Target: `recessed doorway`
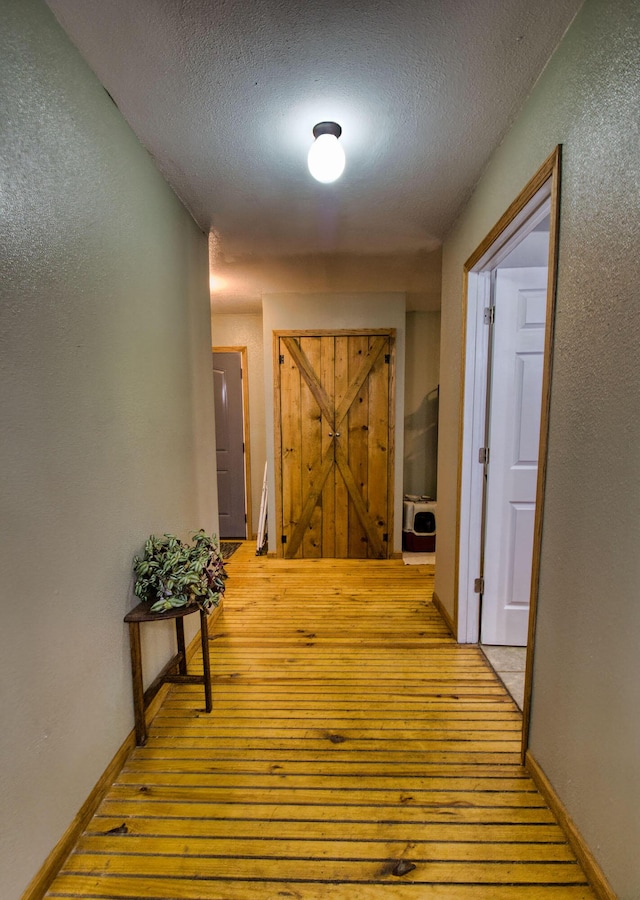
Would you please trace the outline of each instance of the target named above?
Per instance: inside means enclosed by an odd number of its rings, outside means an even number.
[[[464,389],[458,519],[459,531],[455,622],[459,642],[528,647],[523,704],[526,734],[543,515],[554,314],[560,154],[558,147],[465,264]]]
[[[250,484],[250,470],[247,367],[245,347],[214,347],[212,353],[216,439],[216,470],[218,495],[219,533],[220,538],[248,538],[252,535]]]

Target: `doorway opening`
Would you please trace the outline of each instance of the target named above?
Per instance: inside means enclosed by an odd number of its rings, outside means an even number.
[[[527,647],[527,660],[520,701],[527,733],[544,498],[556,275],[560,152],[558,147],[465,264],[464,364],[458,516],[457,573],[455,623],[459,642]]]
[[[285,558],[388,559],[392,553],[393,519],[395,336],[394,329],[346,330],[333,331],[274,331],[276,524],[278,555]]]
[[[252,534],[251,507],[248,390],[246,347],[214,347],[212,351],[216,441],[216,468],[218,495],[219,525],[219,536],[223,539],[250,539]]]

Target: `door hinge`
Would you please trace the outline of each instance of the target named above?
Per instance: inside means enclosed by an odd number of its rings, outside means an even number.
[[[486,307],[484,310],[484,325],[491,325],[495,324],[495,306],[490,307]]]
[[[287,541],[287,537],[286,535],[282,535],[281,538],[281,543],[285,544]]]
[[[284,356],[285,355],[281,354],[279,356],[279,363],[282,364],[284,363]]]
[[[490,456],[490,448],[486,447],[481,447],[483,448],[479,448],[478,460],[480,464],[488,465]]]
[[[385,354],[384,359],[385,364],[390,364],[390,354]]]
[[[483,594],[485,586],[484,581],[484,576],[474,579],[474,593]]]

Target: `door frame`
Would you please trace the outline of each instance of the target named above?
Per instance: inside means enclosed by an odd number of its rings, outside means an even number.
[[[249,403],[248,369],[247,360],[247,346],[212,346],[212,352],[236,352],[241,354],[241,381],[243,404],[243,431],[244,453],[245,488],[246,539],[251,540],[253,535],[252,526],[251,475],[250,446]]]
[[[474,576],[472,567],[479,558],[480,533],[482,509],[478,499],[482,487],[478,450],[483,445],[486,403],[487,353],[477,339],[482,317],[483,301],[489,290],[489,277],[481,272],[492,263],[498,264],[521,238],[523,227],[548,200],[550,221],[547,295],[540,434],[532,562],[532,569],[523,714],[522,745],[523,758],[528,745],[532,678],[546,478],[558,253],[561,147],[557,146],[548,158],[467,260],[463,269],[462,338],[462,361],[458,461],[454,603],[454,628],[459,643],[477,643],[479,634],[479,605],[477,596],[471,591]]]
[[[396,396],[396,328],[356,328],[352,329],[296,329],[276,330],[272,331],[274,410],[274,462],[276,522],[275,526],[276,554],[277,558],[284,558],[282,541],[282,465],[281,392],[279,353],[279,340],[284,337],[389,336],[389,398],[388,427],[389,441],[387,465],[387,482],[388,486],[387,507],[387,522],[389,538],[387,544],[388,558],[394,558],[393,544],[394,526],[395,476],[395,442],[396,420],[395,412]]]
[[[494,289],[494,275],[501,267],[501,263],[509,254],[515,243],[519,243],[550,212],[549,195],[544,186],[526,207],[527,218],[514,234],[494,252],[495,244],[469,274],[467,311],[468,321],[466,356],[467,385],[469,390],[465,392],[465,418],[461,461],[462,485],[460,504],[460,517],[464,527],[460,539],[460,560],[459,607],[461,614],[458,630],[458,642],[475,643],[480,641],[482,629],[482,612],[479,594],[474,590],[474,580],[485,573],[484,557],[488,517],[486,507],[488,499],[485,469],[479,462],[479,451],[486,445],[491,418],[490,383],[494,356],[492,344],[493,325],[488,328],[484,320],[484,311],[492,305],[492,293]]]

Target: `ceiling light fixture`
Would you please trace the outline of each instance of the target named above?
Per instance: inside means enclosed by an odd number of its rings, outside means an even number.
[[[345,156],[344,151],[338,140],[342,132],[341,126],[334,122],[322,122],[314,125],[313,132],[315,140],[308,153],[308,165],[311,175],[318,181],[324,183],[331,183],[339,178],[345,168]]]

